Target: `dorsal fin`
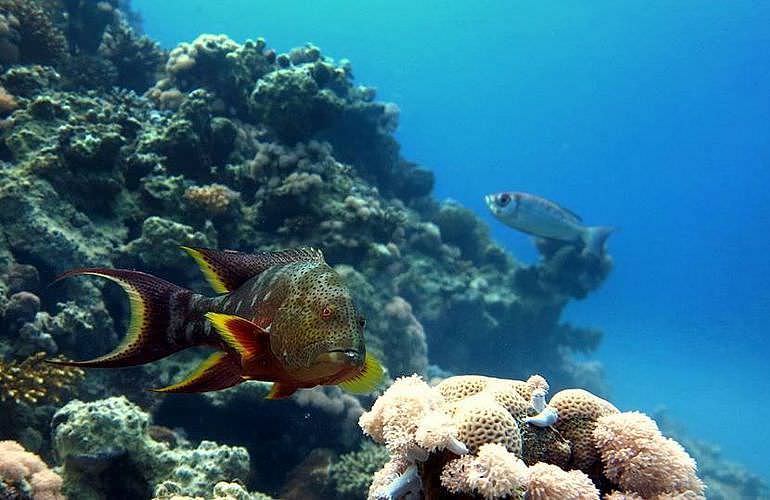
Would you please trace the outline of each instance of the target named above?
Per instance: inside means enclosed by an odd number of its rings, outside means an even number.
[[[217,293],[224,293],[235,290],[252,277],[276,265],[297,262],[325,262],[321,251],[313,248],[303,247],[272,252],[264,252],[251,254],[228,250],[219,250],[182,246],[182,248],[196,260],[208,282]]]

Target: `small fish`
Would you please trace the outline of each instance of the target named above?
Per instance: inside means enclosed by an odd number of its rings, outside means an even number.
[[[548,406],[541,411],[536,415],[532,417],[525,417],[524,422],[541,428],[545,427],[549,427],[555,424],[558,419],[558,412],[555,408]]]
[[[597,256],[602,256],[605,241],[615,228],[604,226],[597,226],[591,227],[583,225],[582,220],[579,216],[553,202],[538,196],[521,192],[501,192],[493,194],[485,195],[485,201],[487,206],[496,218],[510,227],[534,236],[570,242],[581,242],[589,252]]]
[[[151,275],[136,271],[104,268],[86,268],[69,270],[55,280],[78,275],[100,276],[118,283],[128,294],[130,305],[130,320],[127,334],[119,346],[110,353],[88,361],[49,361],[53,363],[84,367],[115,368],[147,364],[193,346],[207,346],[217,349],[183,381],[154,391],[168,393],[193,393],[221,390],[250,379],[273,382],[268,399],[286,398],[300,388],[310,388],[320,385],[338,385],[352,393],[370,393],[381,381],[383,370],[376,358],[366,351],[364,340],[365,319],[358,311],[347,288],[338,274],[325,262],[321,251],[309,247],[253,254],[200,248],[182,247],[199,265],[208,281],[219,296],[206,297]]]

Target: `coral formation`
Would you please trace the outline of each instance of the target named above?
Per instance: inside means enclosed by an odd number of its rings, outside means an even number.
[[[204,500],[208,499],[217,500],[272,500],[271,496],[258,492],[249,492],[240,484],[235,482],[231,483],[222,481],[215,484],[211,493],[204,496],[191,496],[182,494],[171,487],[166,487],[161,491],[156,493],[152,500]]]
[[[22,446],[13,441],[0,441],[0,498],[31,498],[37,500],[65,500],[62,491],[62,478],[52,471],[48,467],[38,456],[25,450]]]
[[[482,498],[555,498],[598,499],[600,494],[618,490],[624,494],[663,498],[667,495],[686,495],[690,498],[703,498],[703,485],[695,474],[695,462],[675,441],[662,437],[652,420],[640,413],[620,413],[610,403],[582,390],[569,389],[557,392],[548,404],[545,400],[549,385],[542,376],[534,375],[525,382],[477,376],[452,376],[432,387],[416,376],[398,379],[359,420],[360,427],[376,442],[385,444],[391,458],[375,476],[369,491],[370,500],[385,497],[408,481],[411,493],[420,484],[425,498],[443,498],[451,493]],[[532,425],[527,418],[550,408],[558,415],[554,426]],[[419,439],[425,427],[435,429],[429,441]]]
[[[7,64],[20,63],[27,64],[32,63],[49,64],[54,65],[63,63],[67,55],[67,41],[62,31],[57,27],[49,14],[38,2],[25,0],[1,0],[0,5],[0,37],[0,62]]]
[[[359,450],[354,451],[343,455],[330,466],[330,475],[337,498],[352,499],[365,497],[373,478],[374,473],[383,467],[388,460],[389,456],[386,448],[369,441],[364,441]]]
[[[528,468],[527,487],[528,499],[535,500],[566,499],[577,500],[589,500],[599,498],[599,491],[589,477],[579,470],[566,471],[557,466],[547,463],[539,462]]]
[[[0,403],[10,400],[16,403],[41,404],[45,402],[59,403],[63,396],[72,392],[74,387],[84,376],[84,371],[78,368],[45,364],[41,361],[46,357],[46,353],[42,352],[31,356],[20,362],[15,361],[7,362],[0,360]]]
[[[680,444],[669,438],[663,437],[654,421],[648,416],[638,412],[628,412],[603,416],[597,420],[596,427],[593,432],[594,442],[602,458],[605,476],[624,490],[646,498],[666,496],[674,496],[691,492],[702,496],[704,488],[703,484],[696,474],[696,464]]]
[[[475,454],[465,455],[448,463],[441,472],[441,483],[450,493],[475,493],[486,499],[501,498],[512,498],[522,500],[527,489],[528,472],[526,464],[514,454],[509,452],[507,448],[491,441],[480,446]]]
[[[245,448],[225,446],[204,440],[195,448],[182,444],[173,448],[166,442],[154,440],[149,433],[150,417],[123,397],[85,403],[78,401],[70,402],[53,416],[52,426],[54,449],[64,465],[65,491],[74,498],[100,498],[121,487],[108,480],[115,474],[121,474],[121,482],[134,485],[134,494],[143,496],[149,491],[154,491],[156,496],[180,495],[204,496],[209,494],[211,486],[219,481],[246,480],[249,472],[249,456]]]

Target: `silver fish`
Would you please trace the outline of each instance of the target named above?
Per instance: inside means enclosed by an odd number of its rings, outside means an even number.
[[[602,256],[605,241],[614,230],[611,226],[596,226],[590,227],[583,224],[579,216],[551,201],[535,195],[522,192],[501,192],[484,196],[487,206],[496,218],[510,227],[537,237],[546,238],[569,242],[581,242],[589,252],[597,256]]]

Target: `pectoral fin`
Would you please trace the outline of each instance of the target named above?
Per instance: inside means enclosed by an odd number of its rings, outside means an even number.
[[[181,382],[159,389],[151,389],[155,392],[168,393],[197,393],[221,390],[238,384],[243,381],[240,364],[234,355],[220,351],[214,353],[204,361],[186,378]]]
[[[269,334],[253,322],[238,316],[220,313],[208,312],[206,317],[215,327],[220,336],[224,342],[238,353],[244,361],[255,357],[263,353],[269,341]]]
[[[367,352],[361,371],[344,381],[339,383],[339,386],[348,392],[355,394],[366,394],[372,392],[381,382],[384,375],[384,371],[379,361],[371,354]]]
[[[277,382],[273,384],[271,389],[265,398],[272,400],[277,399],[281,399],[286,398],[292,395],[299,387],[290,384],[280,383]]]

